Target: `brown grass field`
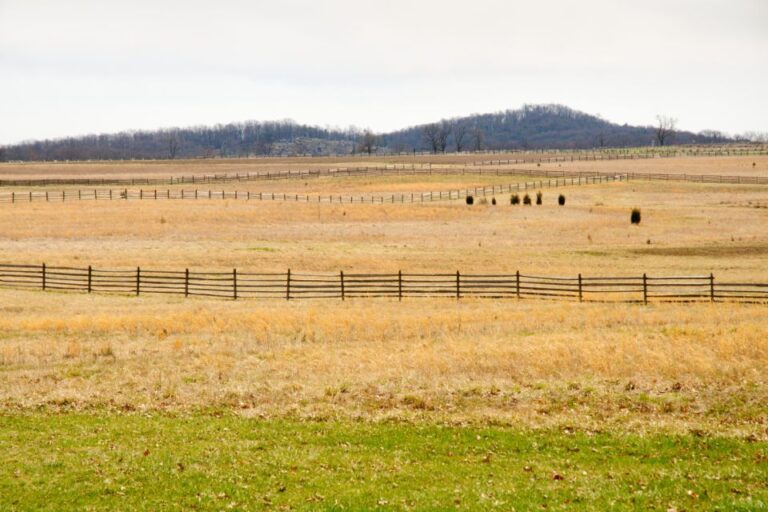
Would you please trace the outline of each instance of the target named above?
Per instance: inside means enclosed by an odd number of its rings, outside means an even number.
[[[115,161],[57,162],[12,162],[0,163],[0,180],[5,179],[134,177],[138,178],[189,175],[252,173],[296,170],[345,168],[399,164],[431,164],[438,167],[460,167],[469,165],[473,162],[521,159],[530,161],[517,167],[532,167],[541,159],[560,157],[569,158],[579,154],[552,152],[514,152],[493,154],[462,154],[395,156],[322,157],[266,158],[236,158],[181,160]],[[586,161],[542,163],[542,168],[578,170],[608,170],[612,172],[667,172],[697,174],[768,175],[768,155],[730,156],[717,157],[687,156],[634,160]]]
[[[768,156],[757,155],[751,156],[695,157],[661,158],[646,160],[600,161],[583,161],[552,163],[542,163],[537,169],[550,170],[556,170],[610,172],[663,173],[681,174],[739,176],[768,176]],[[520,164],[512,167],[531,167],[531,164]]]
[[[510,303],[437,300],[397,302],[357,300],[345,303],[213,301],[3,291],[0,402],[6,412],[35,409],[128,411],[224,409],[248,416],[273,417],[429,420],[453,423],[497,423],[541,427],[571,424],[591,429],[687,432],[693,430],[729,435],[765,437],[765,369],[768,364],[768,333],[764,305],[668,305],[650,306],[530,302]]]
[[[0,289],[0,408],[5,411],[37,409],[180,410],[219,407],[247,416],[270,417],[396,419],[536,425],[582,424],[596,429],[698,431],[768,439],[766,373],[768,366],[768,306],[724,304],[583,304],[522,301],[407,299],[402,303],[381,299],[311,302],[241,301],[27,292]],[[409,205],[336,205],[262,201],[119,201],[0,204],[0,261],[109,268],[286,270],[305,271],[520,271],[551,276],[715,274],[719,278],[768,282],[768,187],[661,182],[626,182],[544,190],[544,206],[510,206],[506,193],[495,207],[451,201]],[[335,178],[226,185],[244,190],[307,193],[358,193],[434,190],[513,182],[521,177],[436,176]],[[193,174],[217,165],[217,172],[244,172],[251,163],[204,161],[139,164],[46,164],[3,167],[3,175],[69,176],[102,175],[128,170],[133,174]],[[562,164],[560,168],[616,171],[765,174],[767,157],[690,158]],[[280,162],[284,166],[317,168],[334,163],[326,159]],[[630,227],[629,211],[642,207],[642,224]],[[564,208],[555,203],[558,192],[568,197]]]

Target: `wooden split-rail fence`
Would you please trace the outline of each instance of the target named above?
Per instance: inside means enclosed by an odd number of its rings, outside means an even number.
[[[301,179],[324,177],[338,177],[368,175],[378,175],[420,173],[431,170],[433,166],[429,163],[393,164],[381,166],[368,166],[344,167],[324,169],[305,169],[277,171],[245,172],[210,174],[185,175],[166,177],[97,178],[93,177],[85,178],[38,178],[16,179],[0,179],[0,187],[12,187],[75,186],[133,186],[202,184],[278,180]]]
[[[704,276],[625,276],[600,277],[579,275],[571,277],[536,276],[518,272],[512,273],[406,273],[401,271],[387,273],[329,272],[254,272],[235,269],[220,271],[130,269],[109,269],[23,264],[0,264],[0,287],[31,290],[70,291],[128,294],[170,294],[188,297],[199,296],[237,300],[242,299],[345,299],[381,297],[395,299],[418,297],[521,299],[530,298],[587,301],[648,303],[652,301],[665,302],[768,302],[768,283],[718,281],[712,274]]]
[[[480,197],[485,197],[503,193],[522,192],[528,190],[594,184],[627,180],[625,175],[568,177],[543,180],[449,190],[422,192],[404,192],[388,194],[370,194],[354,195],[332,194],[328,195],[227,190],[173,189],[102,189],[52,190],[0,193],[0,203],[56,202],[92,200],[216,200],[228,199],[252,201],[292,201],[322,203],[347,203],[376,204],[421,203],[437,201],[463,199],[470,195]]]
[[[520,163],[553,163],[587,161],[641,160],[663,158],[689,157],[760,156],[768,155],[768,149],[723,149],[717,150],[683,151],[679,150],[671,151],[609,152],[599,152],[573,153],[560,156],[549,156],[530,159],[505,159],[472,161],[470,165],[478,166],[489,165],[506,165]]]
[[[705,174],[670,173],[580,171],[521,168],[502,168],[506,166],[529,162],[522,160],[493,160],[495,161],[476,162],[471,166],[445,166],[428,164],[412,165],[398,165],[371,167],[351,167],[331,169],[307,170],[293,170],[269,172],[179,176],[167,178],[128,178],[122,179],[100,178],[48,179],[26,179],[0,180],[0,187],[28,187],[79,186],[100,187],[120,185],[126,187],[161,185],[208,185],[216,183],[229,183],[278,180],[296,180],[325,177],[396,176],[448,175],[507,176],[533,176],[569,178],[606,177],[621,175],[630,180],[663,181],[683,181],[699,183],[744,184],[768,184],[768,176],[725,175]],[[4,193],[4,196],[19,195],[29,192]],[[68,193],[77,193],[76,189]]]

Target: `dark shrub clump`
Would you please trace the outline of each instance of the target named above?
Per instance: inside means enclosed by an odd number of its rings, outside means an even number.
[[[538,205],[542,205],[542,192],[538,191],[536,194],[536,204]]]
[[[639,224],[641,221],[641,213],[640,209],[636,208],[633,208],[631,212],[631,223],[634,224]]]
[[[469,205],[473,205],[474,203],[474,197],[470,195],[466,196],[466,204]]]
[[[558,204],[561,206],[565,205],[565,196],[561,194],[560,194],[558,198]]]
[[[532,204],[531,197],[526,193],[523,198],[523,204],[526,205],[530,205]]]
[[[493,197],[491,203],[491,204],[495,206],[497,203],[496,199],[497,198]]]
[[[510,200],[512,205],[516,205],[520,204],[520,198],[518,194],[512,194]]]

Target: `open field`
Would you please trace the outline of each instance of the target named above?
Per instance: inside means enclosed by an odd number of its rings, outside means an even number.
[[[768,475],[768,310],[766,304],[602,304],[528,300],[372,299],[309,301],[213,299],[0,290],[0,508],[5,509],[310,509],[562,509],[763,510],[768,504],[764,482]],[[506,193],[496,206],[447,201],[424,204],[314,204],[243,200],[38,202],[0,205],[0,262],[120,268],[340,272],[526,272],[545,275],[714,275],[718,278],[768,283],[768,186],[629,181],[545,190],[543,206],[511,206]],[[465,188],[525,178],[437,175],[353,177],[228,184],[217,188],[273,192],[363,194]],[[690,158],[588,163],[613,172],[636,164],[638,172],[664,172],[650,167],[676,165],[668,172],[758,174],[766,157]],[[116,164],[93,163],[42,168],[38,174],[92,175]],[[141,173],[194,174],[193,163],[167,162]],[[632,207],[642,208],[642,223],[629,225]],[[324,160],[285,162],[317,168]],[[565,207],[556,204],[558,193],[566,194]]]
[[[101,186],[67,185],[0,187],[0,192],[7,194],[14,191],[22,201],[27,192],[56,191],[67,190],[67,194],[81,190],[85,193],[112,189],[118,198],[118,191],[125,190],[135,191],[142,190],[149,196],[155,189],[161,194],[168,190],[192,192],[196,189],[201,191],[228,191],[299,194],[348,195],[352,194],[363,195],[387,193],[443,191],[513,183],[532,182],[533,178],[520,175],[496,175],[486,170],[483,174],[468,173],[463,175],[444,173],[410,175],[352,176],[313,176],[297,179],[233,180],[235,181],[152,185]]]
[[[413,419],[424,417],[447,422],[496,422],[540,427],[574,423],[596,429],[702,431],[768,439],[765,422],[768,402],[764,369],[768,364],[768,335],[764,305],[665,305],[653,306],[525,302],[450,301],[349,301],[345,303],[216,301],[3,291],[4,307],[0,325],[2,374],[0,401],[6,410],[67,409],[146,410],[196,410],[208,407],[232,409],[249,416],[318,418]]]
[[[546,170],[564,170],[580,172],[615,172],[626,173],[630,172],[643,173],[699,174],[725,175],[734,176],[768,176],[768,156],[761,155],[751,156],[711,157],[684,157],[613,161],[582,161],[550,163],[541,163],[537,169]],[[532,164],[518,164],[507,167],[514,168],[519,167],[530,168]]]
[[[500,204],[469,207],[459,202],[394,205],[340,205],[226,200],[41,203],[6,205],[0,208],[1,232],[0,259],[9,262],[46,262],[53,265],[172,269],[230,269],[235,267],[257,271],[313,270],[332,271],[487,271],[540,273],[573,276],[581,272],[586,275],[691,274],[768,281],[768,241],[764,227],[768,221],[768,198],[763,187],[665,183],[629,182],[545,190],[544,206],[509,206],[509,197],[499,197]],[[629,226],[629,209],[641,206],[644,218],[640,226]],[[567,195],[566,207],[555,205],[557,192]],[[368,188],[370,179],[360,180]]]
[[[519,166],[528,166],[549,158],[584,158],[587,154],[608,158],[623,156],[609,150],[595,153],[565,152],[517,152],[488,154],[478,153],[402,156],[371,155],[339,157],[248,158],[178,160],[56,162],[10,162],[0,163],[0,179],[108,178],[123,177],[149,178],[214,174],[227,174],[332,169],[337,168],[393,165],[430,164],[437,167],[460,167],[479,162],[506,160],[525,160]],[[541,164],[556,168],[574,167],[579,170],[592,170],[593,165],[613,170],[633,169],[637,172],[668,172],[698,174],[768,174],[768,155],[762,155],[709,157],[684,155],[649,159],[629,159],[630,153],[624,160],[592,161],[575,161]]]

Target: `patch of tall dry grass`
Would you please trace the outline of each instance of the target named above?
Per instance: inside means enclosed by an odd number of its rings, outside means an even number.
[[[412,300],[401,303],[381,300],[321,303],[187,301],[1,292],[5,303],[30,304],[0,318],[0,402],[5,408],[54,407],[106,407],[184,410],[212,406],[236,409],[245,414],[387,418],[439,417],[450,421],[513,421],[538,425],[581,420],[595,427],[631,422],[641,428],[657,426],[745,432],[766,414],[765,369],[768,365],[768,329],[764,306],[736,305],[667,305],[653,306],[556,303]]]

